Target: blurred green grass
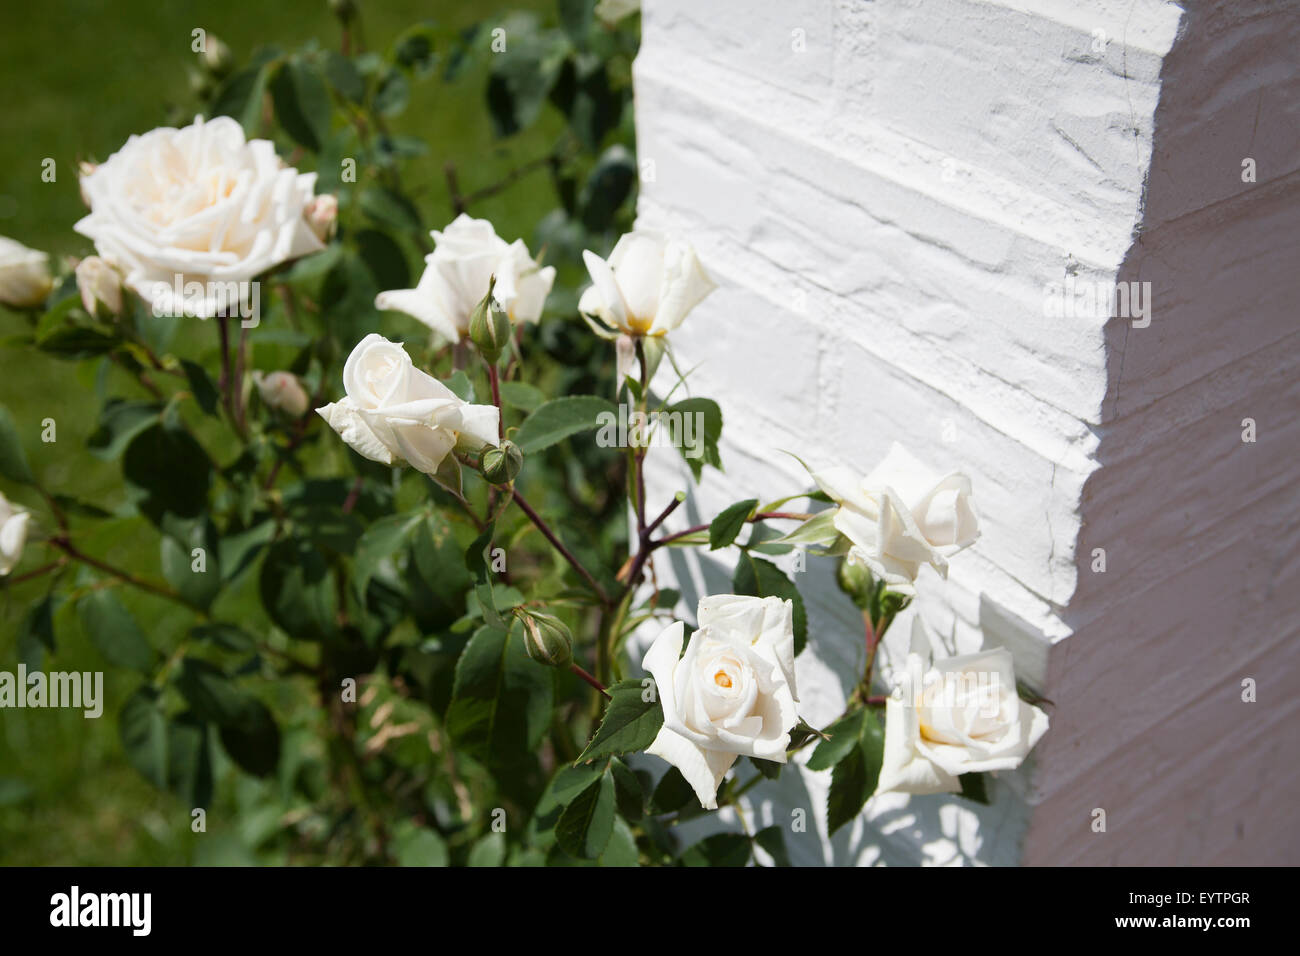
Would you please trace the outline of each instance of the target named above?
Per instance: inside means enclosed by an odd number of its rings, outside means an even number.
[[[321,46],[338,46],[340,31],[324,0],[147,3],[140,0],[62,0],[25,7],[0,34],[0,69],[8,99],[0,117],[0,233],[58,256],[84,256],[91,245],[71,229],[84,212],[75,175],[78,159],[105,159],[133,133],[189,119],[199,108],[189,86],[191,30],[200,26],[229,45],[241,63],[265,43],[293,48],[314,37]],[[81,632],[71,605],[56,618],[57,649],[44,666],[57,670],[105,670],[105,715],[93,721],[72,710],[0,710],[0,864],[138,865],[252,861],[237,835],[238,796],[230,784],[219,788],[203,839],[190,832],[189,809],[141,778],[124,760],[115,713],[139,679],[105,665]],[[20,421],[29,459],[45,487],[111,508],[120,502],[119,462],[101,462],[84,451],[99,410],[92,362],[74,366],[33,352],[0,348],[0,399]],[[559,124],[546,123],[503,144],[494,141],[484,99],[485,70],[482,63],[450,87],[432,81],[414,86],[409,109],[390,124],[394,131],[426,139],[431,154],[415,163],[407,180],[427,226],[440,227],[453,217],[441,171],[446,160],[456,161],[466,193],[494,181],[514,166],[546,151]],[[550,0],[478,1],[474,3],[361,0],[367,48],[386,50],[400,32],[421,19],[458,27],[524,8],[553,16]],[[160,580],[156,534],[139,521],[111,527],[85,543],[87,550],[149,579]],[[533,224],[556,203],[540,173],[536,189],[516,188],[477,204],[472,213],[494,220],[503,235],[528,237]],[[0,589],[0,670],[15,671],[18,661],[17,630],[28,607],[45,593],[41,581]],[[120,597],[152,635],[178,635],[189,615],[164,603],[119,589]],[[6,486],[5,492],[41,517],[46,510],[31,493]],[[20,317],[0,311],[0,339],[24,330]],[[57,421],[58,442],[42,445],[37,423],[48,417]],[[56,160],[56,181],[41,181],[42,161]],[[30,555],[19,570],[37,566]],[[131,392],[119,381],[114,393]]]

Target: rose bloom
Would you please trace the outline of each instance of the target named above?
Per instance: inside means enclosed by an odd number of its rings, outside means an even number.
[[[349,446],[365,457],[388,465],[405,462],[423,473],[435,474],[448,453],[458,444],[475,451],[498,442],[499,413],[496,407],[466,403],[439,381],[415,367],[403,346],[372,332],[355,347],[345,363],[343,375],[346,397],[316,410]]]
[[[306,412],[310,403],[309,397],[298,378],[288,371],[276,371],[266,374],[259,371],[253,371],[252,378],[262,400],[270,408],[282,411],[293,418],[301,418]]]
[[[12,239],[0,235],[0,303],[18,308],[30,308],[42,305],[52,287],[47,253],[27,247]]]
[[[20,559],[26,540],[30,515],[26,510],[11,504],[4,495],[0,492],[0,576],[8,575]]]
[[[582,255],[594,284],[581,295],[579,311],[598,320],[612,332],[621,332],[631,335],[663,335],[679,327],[688,313],[717,287],[699,264],[694,248],[686,241],[647,230],[636,230],[620,238],[607,261],[587,250]]]
[[[512,323],[537,322],[556,276],[554,267],[538,267],[521,239],[509,244],[496,235],[492,223],[460,214],[445,230],[432,232],[436,250],[426,257],[426,268],[415,289],[382,291],[375,301],[377,309],[401,311],[414,317],[449,341],[455,342],[467,336],[471,313],[488,292],[491,276],[496,275],[494,299]]]
[[[695,792],[703,808],[716,809],[716,792],[730,766],[741,755],[786,763],[791,730],[798,721],[794,663],[793,605],[786,599],[714,594],[699,601],[698,624],[683,657],[684,623],[676,622],[661,633],[646,653],[642,665],[653,676],[664,717],[664,725],[647,752],[661,757],[678,768]]]
[[[913,646],[895,693],[886,699],[884,754],[876,792],[923,794],[960,791],[959,774],[1016,769],[1047,730],[1050,720],[1045,712],[1018,696],[1012,654],[1003,647],[932,661],[916,650],[926,644],[919,621],[914,619]]]
[[[964,473],[935,474],[895,442],[885,460],[864,477],[843,466],[812,474],[815,481],[839,506],[833,518],[834,527],[852,542],[848,560],[863,564],[895,590],[909,593],[922,564],[929,564],[946,577],[947,558],[971,545],[979,535],[978,520],[971,497],[971,481]]]
[[[92,212],[75,225],[77,231],[93,240],[99,255],[125,275],[125,283],[149,303],[156,315],[194,314],[206,318],[232,309],[232,284],[245,283],[279,264],[324,248],[303,214],[312,199],[316,175],[284,166],[269,140],[246,140],[240,123],[228,117],[216,117],[180,129],[160,128],[132,138],[117,152],[82,178],[82,191]],[[194,299],[176,295],[176,287],[200,282],[206,291]]]

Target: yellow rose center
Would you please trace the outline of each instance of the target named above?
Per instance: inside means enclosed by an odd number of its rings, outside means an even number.
[[[732,687],[732,682],[729,676],[724,671],[720,670],[715,673],[714,678],[715,683],[719,686],[728,689]]]

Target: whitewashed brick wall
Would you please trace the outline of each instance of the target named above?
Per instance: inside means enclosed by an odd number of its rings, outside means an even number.
[[[870,468],[896,438],[937,467],[960,464],[973,476],[984,536],[953,562],[949,582],[923,576],[917,610],[957,651],[1006,644],[1025,679],[1054,701],[1051,730],[1026,768],[999,777],[989,809],[947,797],[880,797],[834,838],[790,836],[795,862],[1178,863],[1300,862],[1300,736],[1293,731],[1300,714],[1300,374],[1300,171],[1300,7],[1283,1],[1168,4],[1159,0],[645,0],[636,85],[643,224],[688,233],[720,287],[672,339],[695,391],[723,405],[725,475],[713,472],[674,524],[697,523],[741,497],[774,497],[808,485],[801,468],[778,450]],[[820,725],[838,716],[863,660],[860,621],[821,561],[799,579],[810,613],[810,648],[797,662],[805,717]],[[1047,317],[1044,288],[1074,280],[1152,282],[1151,325],[1136,329],[1124,318]],[[750,808],[760,823],[787,823],[795,806],[822,820],[829,774],[787,773]],[[682,581],[689,610],[699,594],[729,590],[730,565],[675,555],[658,570]],[[651,455],[651,494],[662,500],[687,484],[684,470],[663,453]],[[1244,677],[1258,680],[1258,703],[1240,701]],[[1242,443],[1242,418],[1257,421],[1258,442]],[[1094,808],[1107,810],[1107,833],[1091,832]],[[1092,572],[1093,548],[1105,548],[1107,571]],[[1257,182],[1242,182],[1244,158],[1255,159]],[[889,654],[908,630],[900,618]]]

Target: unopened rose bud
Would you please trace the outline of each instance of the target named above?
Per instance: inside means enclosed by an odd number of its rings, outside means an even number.
[[[519,448],[509,440],[501,442],[499,446],[487,448],[483,453],[480,468],[485,479],[495,485],[504,485],[513,481],[522,468],[523,456]]]
[[[296,376],[286,371],[277,371],[265,374],[259,371],[254,371],[252,377],[262,400],[268,407],[283,412],[292,418],[301,418],[306,412],[310,402],[308,394]]]
[[[98,256],[89,256],[78,263],[74,270],[77,285],[84,308],[91,315],[105,317],[121,315],[123,307],[121,277],[110,265]]]
[[[322,194],[314,197],[304,210],[304,214],[312,231],[324,243],[334,234],[337,223],[338,203],[337,197],[331,194]]]
[[[229,73],[234,64],[234,57],[229,47],[217,37],[208,34],[205,41],[204,49],[200,56],[203,67],[213,76],[219,78],[223,77]]]
[[[488,363],[495,363],[507,346],[512,332],[512,326],[508,316],[496,307],[493,297],[496,281],[495,275],[490,279],[488,292],[480,301],[471,314],[468,331],[471,340]]]
[[[850,597],[858,608],[865,610],[869,608],[876,583],[871,571],[864,565],[845,559],[840,560],[837,572],[837,582],[841,590]]]
[[[0,236],[0,303],[19,308],[33,308],[43,304],[52,287],[47,253],[27,247],[15,240]]]
[[[329,0],[328,4],[331,11],[341,22],[348,23],[355,17],[357,10],[354,0]]]
[[[523,623],[525,647],[530,658],[536,662],[545,666],[562,667],[572,662],[572,634],[564,623],[552,615],[543,613],[516,609],[516,615]]]

